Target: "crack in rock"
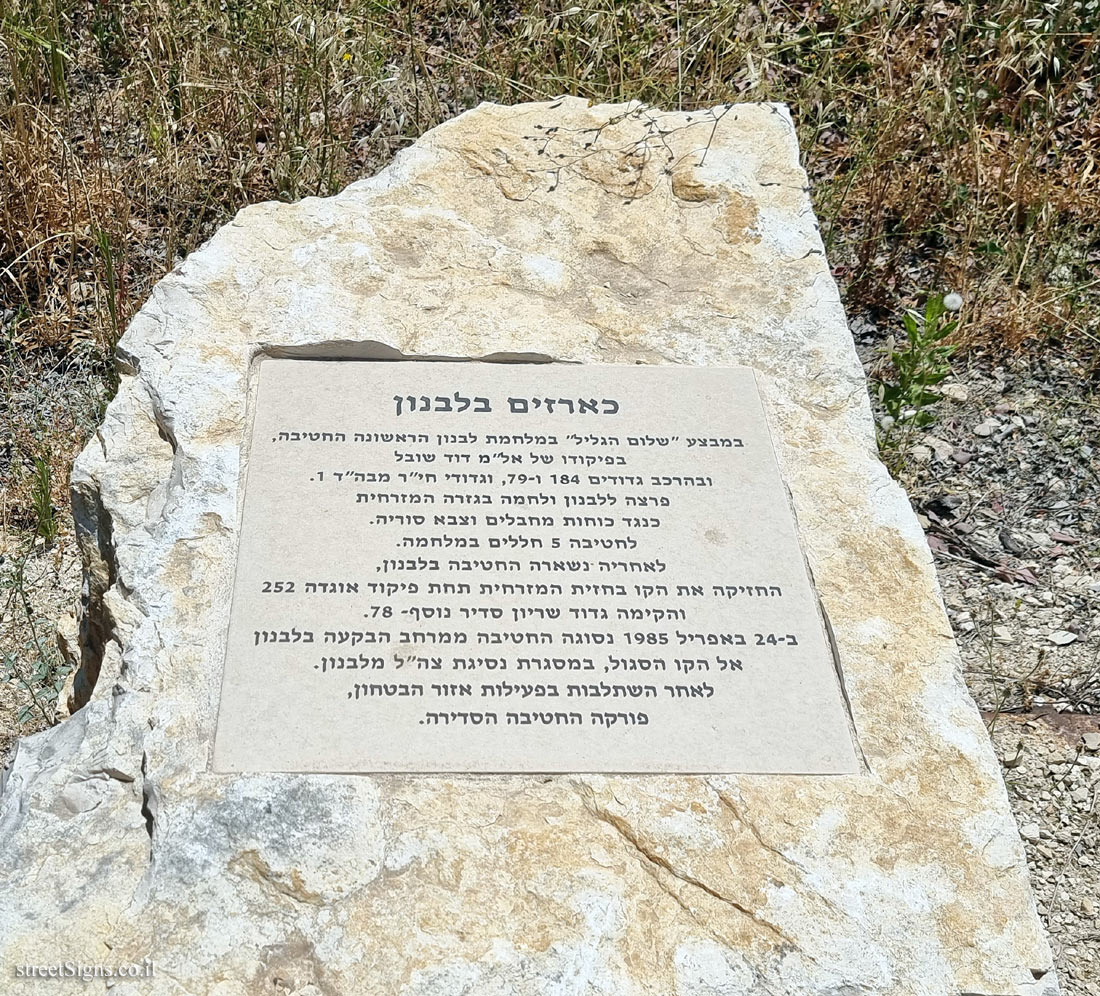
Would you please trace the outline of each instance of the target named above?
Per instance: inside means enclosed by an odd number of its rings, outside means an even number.
[[[597,802],[591,790],[587,786],[577,792],[585,809],[596,819],[612,828],[616,833],[630,844],[659,885],[687,912],[695,919],[695,914],[688,908],[680,896],[669,889],[656,872],[662,870],[685,884],[690,885],[735,910],[761,928],[780,944],[781,949],[800,950],[796,942],[774,924],[760,917],[757,913],[694,876],[677,868],[666,858],[647,845],[625,819],[612,813]]]

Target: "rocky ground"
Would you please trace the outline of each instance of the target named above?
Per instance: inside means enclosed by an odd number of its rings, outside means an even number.
[[[8,760],[17,738],[42,728],[57,714],[58,693],[71,669],[61,648],[65,640],[69,649],[75,645],[75,615],[79,606],[81,568],[71,527],[48,549],[40,540],[28,554],[25,543],[0,536],[0,757],[0,770]],[[33,698],[26,688],[35,688]]]
[[[995,361],[976,353],[954,361],[955,376],[945,383],[933,426],[897,438],[896,469],[924,525],[964,664],[966,680],[988,723],[1028,854],[1039,911],[1049,930],[1061,982],[1066,996],[1100,996],[1100,515],[1100,407],[1093,372],[1056,350],[1040,349]],[[876,331],[858,321],[852,323],[869,372],[879,363]]]
[[[1024,840],[1039,912],[1048,928],[1063,991],[1067,996],[1100,995],[1100,828],[1097,815],[1100,790],[1100,756],[1096,749],[1100,740],[1094,716],[1000,714],[992,730],[993,741],[1003,765],[1012,804]]]
[[[896,468],[925,526],[962,654],[968,684],[988,722],[1028,853],[1039,910],[1048,927],[1066,996],[1100,996],[1100,524],[1096,512],[1100,491],[1100,406],[1087,369],[1054,351],[1038,350],[995,362],[976,353],[955,361],[956,374],[945,386],[932,427],[894,436]],[[16,712],[28,699],[10,679],[11,661],[38,651],[63,668],[53,629],[41,622],[74,611],[79,599],[79,578],[70,534],[52,548],[37,547],[22,566],[21,588],[15,584],[21,554],[14,543],[0,553],[4,641],[9,680],[0,682],[0,756],[6,759],[17,734],[43,724],[40,718],[17,726]],[[878,334],[857,320],[852,324],[869,371],[879,362]]]
[[[72,637],[81,584],[81,571],[69,511],[68,484],[63,471],[52,471],[44,485],[38,487],[33,462],[42,457],[49,467],[67,467],[96,428],[106,401],[106,380],[95,364],[95,353],[86,344],[63,355],[9,350],[0,363],[0,560],[0,764],[18,736],[39,729],[53,713],[55,692],[67,677],[68,666],[57,640],[58,620],[71,616],[63,627]],[[45,516],[57,526],[56,542],[32,541],[39,517]],[[0,309],[0,338],[11,343],[15,311]],[[25,688],[35,687],[36,703]]]

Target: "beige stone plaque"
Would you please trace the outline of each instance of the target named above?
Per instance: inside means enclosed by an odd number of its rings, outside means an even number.
[[[418,362],[268,360],[259,361],[233,600],[214,758],[218,771],[413,772],[706,772],[843,773],[859,770],[846,706],[784,485],[780,479],[754,375],[749,369]]]

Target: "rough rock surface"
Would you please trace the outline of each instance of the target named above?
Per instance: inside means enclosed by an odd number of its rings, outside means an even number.
[[[160,284],[121,342],[123,385],[74,472],[75,507],[87,564],[84,675],[74,694],[91,698],[67,723],[22,742],[0,799],[0,960],[7,967],[69,959],[109,965],[155,959],[154,981],[116,981],[113,993],[490,994],[1052,994],[1057,988],[1028,885],[1025,857],[983,723],[966,691],[924,536],[905,498],[877,459],[865,384],[815,226],[789,115],[781,106],[743,105],[686,115],[569,100],[510,108],[483,106],[429,133],[385,171],[331,199],[249,207]],[[233,563],[249,361],[260,350],[349,351],[348,342],[378,342],[410,354],[464,356],[533,351],[575,361],[750,365],[758,370],[809,561],[835,634],[867,772],[856,777],[224,776],[209,773]]]

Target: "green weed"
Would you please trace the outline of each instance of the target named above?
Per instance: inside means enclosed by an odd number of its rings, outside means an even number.
[[[36,523],[36,532],[47,544],[51,544],[57,539],[59,527],[52,497],[53,487],[53,475],[50,461],[42,456],[34,456],[33,464],[32,498]]]
[[[894,458],[911,442],[912,430],[926,428],[936,420],[936,414],[932,409],[942,398],[935,388],[951,374],[950,357],[957,347],[945,341],[959,328],[957,319],[948,319],[943,295],[934,295],[928,299],[923,312],[908,310],[901,316],[905,337],[900,347],[892,339],[887,347],[888,370],[875,378],[878,397],[886,413],[880,438],[880,450]]]

